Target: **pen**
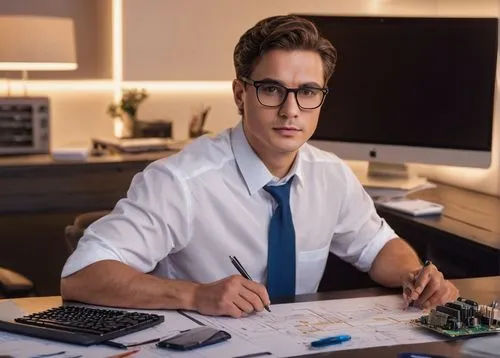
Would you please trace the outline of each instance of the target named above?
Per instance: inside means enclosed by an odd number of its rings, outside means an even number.
[[[426,353],[399,353],[397,357],[398,358],[446,358],[445,356],[439,355],[430,355]]]
[[[243,277],[251,281],[253,281],[251,277],[248,273],[244,268],[236,257],[237,256],[229,256],[230,260],[233,265]],[[271,311],[268,305],[264,305],[265,309],[269,312],[271,312]]]
[[[431,262],[430,260],[426,260],[423,265],[422,268],[415,279],[414,282],[417,282],[421,277],[425,268],[431,264]],[[409,307],[412,307],[414,303],[414,302],[412,299],[408,304]]]
[[[134,347],[151,343],[159,342],[161,338],[155,338],[140,342],[128,343],[123,343],[112,341],[107,341],[103,342],[103,344],[114,347],[119,348],[126,349],[132,347]]]
[[[260,352],[248,354],[232,357],[235,358],[251,358],[258,357],[266,355],[273,355],[271,354],[273,353],[265,351],[267,352]]]
[[[117,354],[118,355],[113,355],[106,358],[123,358],[131,356],[139,352],[140,350],[141,349],[137,349],[133,350]]]
[[[332,345],[339,344],[343,342],[349,341],[352,337],[348,335],[339,335],[337,336],[333,336],[324,338],[314,341],[310,343],[311,347],[318,348],[327,346]]]
[[[34,358],[51,357],[64,354],[67,352],[65,351],[61,351],[59,352],[43,354],[41,354],[31,357]]]

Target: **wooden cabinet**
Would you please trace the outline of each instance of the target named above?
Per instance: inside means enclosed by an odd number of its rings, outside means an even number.
[[[85,163],[56,163],[47,155],[20,157],[0,158],[0,265],[16,270],[33,280],[40,295],[59,295],[59,280],[62,267],[68,255],[64,239],[64,227],[72,223],[76,215],[89,211],[111,209],[120,198],[124,197],[134,175],[146,167],[149,163],[171,153],[154,153],[123,156],[92,157]]]

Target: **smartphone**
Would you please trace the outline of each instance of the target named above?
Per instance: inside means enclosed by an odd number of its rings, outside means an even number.
[[[231,338],[231,336],[228,332],[211,327],[205,326],[201,326],[181,332],[177,335],[168,338],[157,343],[157,347],[184,351],[189,350],[213,344],[227,340]]]

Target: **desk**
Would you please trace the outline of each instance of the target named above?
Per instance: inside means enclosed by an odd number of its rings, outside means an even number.
[[[440,183],[436,188],[424,190],[410,195],[410,197],[423,199],[442,204],[445,208],[442,216],[416,217],[381,207],[376,208],[378,212],[402,238],[408,241],[422,259],[431,259],[448,279],[493,276],[500,275],[500,199],[496,197],[446,185]],[[330,255],[320,287],[320,291],[328,291],[336,289],[347,289],[371,287],[378,285],[365,274],[357,271],[347,264],[334,256]],[[335,282],[330,281],[330,277],[335,277]],[[343,276],[335,275],[339,272],[343,272]]]
[[[347,358],[368,357],[396,357],[398,352],[415,352],[444,355],[448,357],[459,357],[461,342],[457,341],[455,342],[437,342],[421,344],[371,348],[360,350],[341,351],[332,353],[325,353],[313,356],[318,357],[326,357],[330,356],[339,358],[343,357]],[[483,278],[463,279],[453,281],[459,289],[462,296],[468,298],[474,299],[483,304],[489,304],[494,298],[500,298],[500,276]],[[331,299],[338,299],[359,297],[376,296],[397,293],[401,291],[382,288],[370,288],[357,290],[329,292],[306,295],[300,295],[295,298],[294,302],[302,302]],[[42,297],[36,298],[13,299],[21,308],[28,312],[33,312],[42,310],[59,305],[61,302],[60,297]]]
[[[437,188],[425,190],[409,196],[442,204],[446,208],[441,216],[417,218],[401,213],[378,207],[378,211],[396,231],[399,235],[407,240],[417,251],[422,258],[431,259],[448,278],[458,278],[500,275],[500,198],[440,184]]]

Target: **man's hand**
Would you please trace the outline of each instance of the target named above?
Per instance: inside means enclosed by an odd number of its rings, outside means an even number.
[[[195,289],[194,306],[199,313],[207,315],[225,315],[237,318],[241,317],[256,311],[262,311],[265,305],[270,305],[270,300],[266,288],[261,284],[246,279],[240,275],[234,275],[209,284],[201,284]]]
[[[447,302],[456,300],[459,295],[458,289],[449,281],[445,280],[442,273],[437,269],[435,265],[431,264],[420,269],[411,272],[404,278],[403,285],[403,296],[408,305],[412,302],[414,306],[428,309]]]

